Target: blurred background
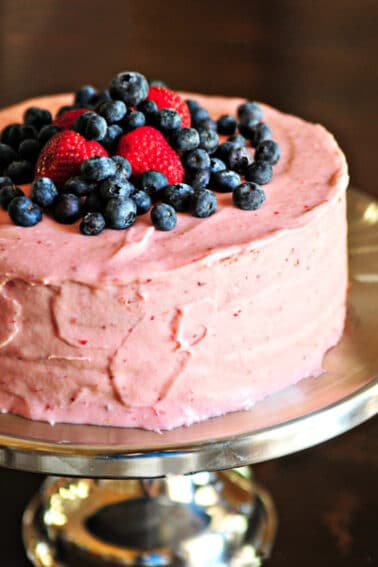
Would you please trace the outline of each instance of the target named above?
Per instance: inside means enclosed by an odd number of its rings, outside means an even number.
[[[0,0],[0,106],[34,95],[67,91],[88,82],[100,87],[106,85],[115,73],[128,69],[139,70],[149,77],[164,80],[170,87],[216,94],[239,95],[268,102],[284,110],[324,124],[334,133],[348,156],[353,184],[361,189],[378,195],[376,147],[376,130],[378,122],[378,75],[376,59],[378,52],[378,0],[210,0]]]

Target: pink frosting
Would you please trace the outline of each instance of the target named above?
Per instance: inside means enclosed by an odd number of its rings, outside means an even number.
[[[266,186],[267,202],[256,212],[244,212],[232,206],[230,194],[219,195],[218,213],[205,220],[180,213],[176,230],[166,233],[155,230],[146,214],[125,232],[107,230],[97,237],[82,237],[76,225],[59,225],[46,216],[38,226],[26,229],[13,225],[4,211],[0,212],[0,408],[36,419],[164,429],[190,423],[226,412],[251,407],[256,401],[306,376],[320,373],[323,354],[338,341],[343,330],[347,281],[345,195],[348,179],[345,159],[332,136],[323,128],[264,106],[264,117],[282,148],[282,158],[274,170],[274,180]],[[69,94],[31,100],[0,111],[0,128],[20,119],[25,108],[32,105],[49,107],[53,111],[72,100]],[[193,95],[216,116],[225,113],[234,113],[241,99]]]

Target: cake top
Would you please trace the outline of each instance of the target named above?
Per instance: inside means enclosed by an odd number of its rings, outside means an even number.
[[[45,125],[44,130],[54,134],[38,152],[36,167],[30,174],[40,180],[22,187],[26,195],[31,194],[36,205],[28,208],[31,226],[25,228],[13,223],[23,218],[22,199],[15,199],[8,213],[0,209],[0,260],[4,277],[19,277],[34,281],[56,282],[65,279],[103,285],[123,283],[163,271],[182,268],[193,262],[210,262],[233,252],[257,248],[260,242],[285,230],[300,229],[327,202],[346,188],[347,172],[345,159],[333,137],[322,127],[279,112],[265,105],[256,105],[256,112],[263,113],[252,124],[242,123],[243,99],[176,93],[165,88],[149,87],[151,98],[137,102],[140,110],[132,109],[125,113],[125,105],[101,101],[96,107],[100,112],[83,112],[83,108],[73,108],[73,94],[57,95],[30,100],[0,111],[0,130],[12,123],[22,121],[26,110],[35,107],[46,108],[53,118],[63,106],[69,106],[55,120],[55,126]],[[155,111],[151,102],[164,107],[155,115],[153,125],[142,123],[149,111]],[[91,197],[92,215],[78,220],[78,212]],[[246,149],[235,129],[238,116],[240,131],[250,139]],[[33,143],[26,139],[18,153],[33,152]],[[96,208],[96,198],[107,203],[106,210]],[[54,208],[53,213],[40,215],[42,206],[51,211],[50,198]],[[43,114],[31,115],[31,120],[43,120]],[[115,140],[104,139],[113,128]],[[120,171],[124,176],[121,182],[113,182]],[[112,160],[106,157],[108,153],[122,156]],[[225,167],[216,171],[220,157]],[[201,147],[199,152],[197,134],[201,134]],[[163,110],[166,104],[171,104],[170,111]],[[96,238],[86,236],[99,233]],[[16,175],[29,172],[16,171]]]

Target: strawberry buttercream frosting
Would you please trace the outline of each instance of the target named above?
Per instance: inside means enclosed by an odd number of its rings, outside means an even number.
[[[206,220],[179,213],[177,227],[171,232],[160,232],[150,224],[149,215],[138,217],[137,222],[126,231],[107,230],[92,239],[79,233],[76,225],[60,225],[45,215],[41,223],[28,229],[13,225],[5,211],[0,212],[0,409],[38,420],[159,429],[167,429],[253,406],[257,401],[308,376],[321,374],[324,353],[337,343],[343,331],[347,292],[346,191],[348,180],[346,160],[331,134],[323,128],[263,105],[264,116],[282,150],[281,161],[275,166],[274,179],[266,188],[267,201],[258,211],[242,211],[232,205],[230,194],[218,194],[218,211]],[[72,102],[72,95],[57,95],[30,100],[0,111],[0,127],[22,119],[23,111],[30,106],[41,106],[53,111]],[[215,118],[222,114],[234,114],[242,99],[193,95]]]

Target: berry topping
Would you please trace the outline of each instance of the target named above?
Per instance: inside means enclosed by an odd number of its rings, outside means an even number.
[[[117,145],[119,139],[123,133],[123,130],[121,126],[117,124],[111,124],[107,129],[105,137],[101,140],[101,144],[110,152],[114,152]]]
[[[145,125],[146,121],[145,115],[139,111],[131,111],[126,115],[121,124],[122,128],[123,128],[124,132],[129,132],[138,128]]]
[[[258,184],[251,182],[247,183],[243,183],[238,186],[234,190],[232,195],[234,204],[241,209],[246,210],[255,210],[261,207],[265,200],[265,193],[261,187]]]
[[[31,182],[33,178],[34,170],[34,166],[32,162],[28,160],[20,160],[16,161],[13,161],[6,169],[4,173],[12,179],[14,183],[21,184],[25,184]]]
[[[153,124],[154,118],[155,115],[158,110],[158,106],[153,100],[149,100],[147,99],[143,101],[137,106],[137,110],[144,114],[145,118],[147,124]]]
[[[241,123],[245,123],[251,121],[257,123],[261,121],[263,116],[263,112],[260,106],[255,102],[250,101],[240,105],[237,110],[237,114],[239,119]]]
[[[184,129],[190,127],[191,123],[191,118],[189,109],[187,103],[175,92],[166,87],[158,86],[151,86],[149,90],[147,100],[154,101],[159,109],[173,109],[181,116],[181,125]]]
[[[229,170],[218,171],[212,175],[211,180],[211,186],[215,191],[225,193],[232,192],[234,188],[240,184],[240,177],[235,171]]]
[[[154,125],[160,130],[165,133],[168,133],[181,127],[182,121],[180,114],[176,111],[169,108],[165,109],[165,108],[157,111],[154,117]]]
[[[184,183],[177,183],[179,184],[168,185],[164,190],[163,198],[164,202],[172,206],[176,211],[180,212],[184,212],[189,210],[191,197],[193,196],[194,192],[193,188],[189,185]]]
[[[114,160],[108,157],[99,156],[95,156],[88,159],[82,162],[80,169],[81,174],[86,180],[91,181],[101,181],[116,174],[117,168],[116,164]]]
[[[97,111],[106,121],[109,125],[120,121],[126,116],[127,108],[124,102],[120,100],[115,101],[105,101],[100,103],[97,107]]]
[[[83,218],[80,224],[80,232],[84,235],[90,236],[99,234],[105,227],[106,223],[103,215],[99,212],[88,212]]]
[[[106,205],[104,213],[106,224],[109,228],[120,230],[128,228],[135,222],[137,211],[137,207],[134,201],[130,198],[117,197],[109,200]]]
[[[107,152],[101,145],[96,142],[88,142],[79,134],[70,130],[66,130],[55,135],[49,140],[40,153],[36,166],[35,177],[49,177],[58,185],[63,184],[68,178],[79,174],[81,163],[92,156],[106,156]]]
[[[43,208],[51,206],[58,195],[58,192],[55,185],[51,179],[45,177],[41,177],[33,181],[31,188],[31,199],[38,205]]]
[[[14,198],[24,196],[24,194],[22,190],[11,182],[9,184],[5,184],[0,187],[0,204],[3,209],[7,210],[10,203]],[[2,178],[5,179],[7,178]]]
[[[128,105],[136,105],[138,104],[147,97],[149,90],[149,86],[145,77],[141,74],[137,72],[122,72],[112,79],[109,89],[111,95],[114,100],[120,100],[124,102]]]
[[[267,140],[272,138],[272,133],[270,129],[266,124],[261,122],[256,124],[251,125],[248,121],[245,125],[241,124],[240,127],[240,131],[251,143],[252,147],[256,148],[261,141]]]
[[[162,194],[162,190],[168,185],[168,181],[166,176],[158,171],[150,170],[143,173],[140,177],[138,181],[138,187],[145,191],[153,198],[158,198]]]
[[[255,159],[258,160],[267,161],[273,165],[277,163],[281,156],[281,152],[280,147],[278,143],[272,140],[263,140],[257,147],[255,153]]]
[[[198,131],[194,128],[186,128],[187,127],[173,131],[171,138],[171,143],[174,149],[178,151],[189,151],[198,147],[200,143],[200,139]]]
[[[8,213],[12,221],[17,225],[25,227],[30,227],[35,225],[42,220],[42,212],[39,206],[32,201],[29,197],[24,196],[20,196],[13,199],[10,203],[8,207]]]
[[[106,135],[107,131],[107,123],[105,119],[101,116],[94,112],[90,111],[82,114],[78,117],[74,124],[73,129],[82,135],[88,140],[92,140],[99,141],[103,140]]]
[[[271,181],[273,174],[273,170],[272,166],[269,162],[265,161],[255,161],[248,167],[246,172],[245,177],[247,181],[251,181],[261,185],[269,183]]]
[[[209,153],[211,153],[215,150],[219,143],[219,139],[218,135],[216,131],[212,129],[208,129],[200,128],[198,131],[200,139],[199,147],[205,150]]]
[[[184,166],[187,171],[194,170],[202,169],[206,169],[210,168],[210,158],[208,153],[203,149],[197,148],[186,153],[183,157],[183,162]]]
[[[245,147],[247,142],[246,138],[240,134],[235,134],[231,136],[230,135],[227,139],[227,142],[233,143],[234,147]]]
[[[134,193],[133,192],[132,198],[134,201],[137,207],[137,215],[141,215],[144,214],[150,210],[152,203],[150,195],[146,192],[142,190],[139,190]]]
[[[10,146],[6,144],[2,143],[0,143],[0,169],[4,169],[5,168],[12,162],[17,159],[18,154],[17,153],[15,149]]]
[[[76,195],[80,197],[87,195],[93,190],[93,185],[87,180],[79,176],[73,176],[64,183],[63,190],[64,193],[71,193]]]
[[[222,115],[217,121],[217,125],[218,133],[222,135],[231,135],[235,133],[235,131],[237,124],[236,120],[233,116],[229,115]]]
[[[163,231],[169,231],[175,228],[177,221],[177,217],[175,209],[169,204],[162,203],[154,206],[151,210],[151,220],[156,229]]]
[[[206,188],[209,184],[211,175],[210,169],[199,169],[187,171],[185,178],[186,183],[190,184],[194,190]]]
[[[113,198],[120,197],[125,198],[130,196],[133,190],[133,186],[128,181],[115,176],[108,178],[101,182],[98,187],[98,191],[100,196],[103,201],[107,201]]]
[[[159,171],[165,175],[169,183],[182,182],[184,175],[184,170],[179,157],[166,140],[161,132],[150,126],[143,126],[121,137],[118,146],[118,154],[128,159],[131,164],[134,176],[136,177],[149,170],[155,170]]]
[[[227,164],[229,168],[240,174],[244,175],[246,171],[248,166],[252,163],[252,157],[250,151],[245,147],[234,147],[229,153],[227,157]]]
[[[191,202],[191,211],[193,215],[199,218],[206,218],[215,213],[217,206],[217,200],[216,196],[212,190],[206,189],[201,189],[203,190],[196,191],[192,197]]]
[[[38,143],[39,141],[41,147],[43,147],[53,136],[59,132],[60,132],[60,128],[52,124],[50,125],[44,126],[40,131],[38,135]]]
[[[35,139],[26,139],[20,143],[18,152],[20,158],[34,162],[35,162],[38,156],[41,149],[40,143]]]
[[[24,119],[24,123],[33,127],[39,131],[43,126],[51,124],[52,120],[52,116],[49,110],[37,107],[29,107],[25,112],[23,117]]]
[[[226,164],[220,159],[216,157],[212,157],[210,160],[210,173],[213,174],[219,171],[222,171],[227,169]]]
[[[12,185],[13,183],[10,177],[2,176],[0,176],[0,189],[7,185]]]
[[[97,93],[97,89],[91,85],[83,85],[83,86],[79,88],[77,92],[75,94],[75,103],[83,107],[91,103],[93,96]]]
[[[130,178],[132,173],[132,170],[130,162],[125,158],[121,156],[117,155],[111,157],[111,159],[115,162],[116,166],[116,171],[115,175],[121,179],[125,180]]]
[[[90,111],[86,108],[69,108],[69,109],[57,115],[57,116],[54,120],[53,125],[63,130],[66,129],[72,129],[77,119],[82,115]]]
[[[54,204],[52,212],[55,220],[60,223],[65,224],[71,224],[75,222],[80,216],[80,201],[79,197],[73,194],[67,193],[63,193],[56,198]]]

